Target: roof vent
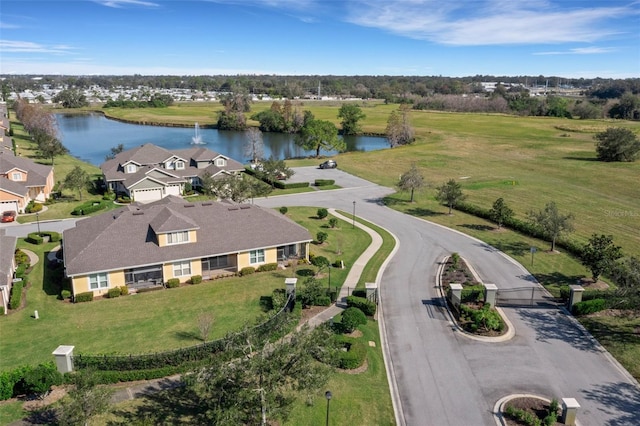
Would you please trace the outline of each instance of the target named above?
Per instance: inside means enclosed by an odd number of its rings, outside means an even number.
[[[191,203],[189,204],[185,204],[182,206],[186,208],[189,207],[193,207],[196,205]]]
[[[136,215],[144,215],[144,211],[135,211],[131,214]]]
[[[233,207],[229,207],[228,210],[230,211],[239,210],[239,207],[235,206],[231,206]]]
[[[249,205],[242,205],[241,204],[240,209],[249,209],[252,207]]]
[[[211,206],[214,204],[210,202],[204,202],[203,201],[202,206]]]

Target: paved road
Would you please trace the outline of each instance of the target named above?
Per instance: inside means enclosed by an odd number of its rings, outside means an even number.
[[[351,213],[356,200],[356,215],[384,227],[396,235],[401,245],[384,273],[380,285],[390,362],[396,377],[401,413],[400,423],[410,425],[495,425],[492,413],[495,402],[508,394],[529,393],[561,398],[566,397],[576,398],[581,405],[579,420],[582,426],[621,425],[640,425],[640,390],[637,383],[595,343],[579,324],[561,310],[510,308],[504,310],[515,327],[517,335],[507,343],[488,343],[471,340],[453,330],[439,303],[438,294],[434,286],[438,261],[455,250],[471,262],[483,281],[494,283],[501,289],[536,285],[523,267],[496,250],[478,241],[451,230],[392,210],[381,205],[380,198],[393,191],[336,170],[321,170],[304,167],[302,172],[334,180],[345,189],[310,193],[256,200],[256,204],[272,207],[298,205],[332,207]]]

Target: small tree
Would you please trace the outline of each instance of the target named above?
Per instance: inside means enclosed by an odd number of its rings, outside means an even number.
[[[274,186],[274,182],[280,177],[290,178],[295,172],[291,168],[287,166],[285,161],[280,159],[275,159],[273,156],[268,159],[263,161],[261,165],[262,167],[258,170],[257,175],[262,178],[271,183],[272,186]]]
[[[313,305],[318,298],[326,295],[326,289],[322,282],[313,277],[309,277],[304,281],[302,286],[297,292],[297,297],[303,306],[309,306]]]
[[[491,220],[495,222],[498,226],[498,228],[501,228],[503,223],[508,220],[512,217],[514,213],[512,209],[507,206],[502,197],[494,202],[492,207],[489,213]]]
[[[417,168],[415,164],[413,164],[410,169],[410,170],[401,175],[400,179],[397,185],[400,190],[405,191],[410,191],[410,202],[414,202],[414,191],[422,189],[426,184],[423,176]]]
[[[203,342],[207,341],[212,327],[214,322],[214,318],[213,314],[207,312],[203,312],[198,316],[197,321],[198,329],[200,333],[200,337]]]
[[[366,117],[359,106],[355,104],[343,104],[340,109],[337,117],[342,119],[341,125],[342,127],[342,131],[344,135],[354,135],[360,132],[361,128],[358,122]]]
[[[338,131],[335,125],[331,121],[317,120],[313,119],[306,122],[296,137],[295,142],[297,145],[306,150],[316,150],[316,157],[319,157],[321,148],[327,151],[334,150],[340,152],[346,150],[346,143],[338,137]]]
[[[88,173],[84,169],[77,165],[65,178],[64,182],[64,186],[73,190],[77,190],[78,192],[79,199],[82,200],[82,190],[89,188],[92,184],[91,179]]]
[[[328,210],[325,208],[319,208],[317,211],[317,215],[318,219],[323,219],[327,217],[328,215]]]
[[[338,219],[334,217],[331,217],[328,222],[330,227],[333,228],[335,228],[336,227],[338,223]]]
[[[622,128],[609,128],[604,131],[596,134],[595,139],[597,140],[596,147],[597,156],[599,160],[609,162],[631,162],[636,160],[640,154],[640,142],[635,134],[630,129]]]
[[[462,188],[460,184],[455,181],[454,179],[450,179],[449,181],[442,185],[437,188],[436,199],[443,204],[447,205],[449,209],[449,214],[453,213],[452,212],[452,208],[458,203],[464,200],[466,197],[462,192]]]
[[[253,163],[256,163],[264,157],[264,145],[262,133],[260,130],[254,127],[252,127],[245,131],[245,134],[247,139],[245,143],[244,150],[244,155],[250,159]]]
[[[560,214],[556,204],[553,201],[546,204],[544,209],[539,211],[530,211],[527,215],[529,219],[535,226],[539,227],[544,237],[548,239],[551,243],[551,251],[555,251],[555,244],[557,239],[563,234],[568,233],[573,231],[572,222],[574,218],[573,214],[569,213],[565,215]]]
[[[328,234],[325,232],[319,231],[316,236],[316,240],[319,244],[323,244],[327,239],[328,238]]]
[[[386,135],[392,148],[398,145],[411,144],[415,139],[415,132],[409,121],[409,111],[408,107],[401,106],[398,111],[392,111],[387,122]]]
[[[586,245],[583,248],[581,258],[582,264],[591,271],[593,281],[597,282],[601,274],[610,272],[616,260],[621,259],[622,255],[621,247],[613,245],[613,236],[593,234]]]
[[[367,323],[367,319],[365,314],[359,308],[353,307],[349,307],[343,311],[342,315],[342,319],[341,323],[343,332],[350,333],[354,331],[358,326],[363,325]]]

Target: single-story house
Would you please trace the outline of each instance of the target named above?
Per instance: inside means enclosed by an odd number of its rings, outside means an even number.
[[[147,204],[136,203],[120,209],[78,221],[74,227],[63,232],[63,253],[66,276],[71,279],[73,295],[90,291],[97,295],[106,294],[110,288],[126,286],[132,289],[164,283],[173,277],[185,282],[195,275],[207,278],[239,271],[246,266],[258,267],[263,264],[280,262],[293,257],[308,259],[309,245],[312,239],[308,231],[280,213],[254,205],[210,201],[191,203],[177,196],[169,196],[161,200]]]
[[[120,194],[125,194],[135,201],[144,202],[156,201],[169,195],[182,195],[186,182],[197,188],[201,185],[200,177],[207,173],[216,178],[228,175],[237,175],[245,169],[242,164],[228,157],[203,147],[195,147],[178,150],[170,150],[148,143],[136,148],[121,152],[101,165],[105,185],[111,190]]]
[[[4,309],[4,314],[7,314],[11,290],[16,266],[14,253],[15,253],[17,237],[7,236],[4,229],[0,229],[0,253],[2,254],[0,257],[0,304]]]
[[[39,164],[27,158],[17,156],[9,149],[4,148],[0,149],[0,211],[12,210],[18,212],[23,212],[27,204],[32,200],[43,202],[49,198],[55,184],[53,167],[45,165]]]

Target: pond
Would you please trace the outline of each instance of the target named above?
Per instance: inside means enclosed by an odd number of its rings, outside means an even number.
[[[130,124],[108,119],[100,114],[56,114],[61,140],[65,147],[76,157],[98,166],[104,162],[112,147],[123,144],[125,150],[147,143],[151,143],[169,149],[180,149],[192,147],[192,141],[196,134],[195,128],[164,127]],[[198,133],[205,147],[244,163],[250,159],[243,153],[246,139],[245,132],[225,131],[199,128]],[[314,156],[316,151],[306,151],[295,145],[293,134],[263,133],[264,151],[265,158],[273,157],[279,159]],[[367,151],[383,149],[389,146],[386,138],[369,136],[344,136],[348,151]],[[335,151],[321,151],[321,155],[334,155]]]

